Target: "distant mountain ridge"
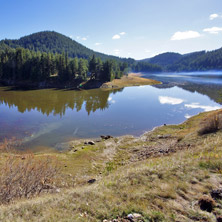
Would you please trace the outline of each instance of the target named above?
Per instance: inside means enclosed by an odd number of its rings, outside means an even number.
[[[196,71],[217,70],[222,70],[222,48],[208,52],[204,51],[194,52],[182,55],[182,54],[170,52],[160,54],[151,58],[146,59],[142,60],[148,62],[152,64],[158,65],[162,67],[164,71],[171,71],[175,72],[186,71]]]

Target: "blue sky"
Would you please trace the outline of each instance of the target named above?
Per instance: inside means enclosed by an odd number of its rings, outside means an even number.
[[[148,58],[154,55],[167,51],[185,53],[201,50],[212,50],[222,47],[222,0],[18,0],[0,0],[0,39],[15,39],[36,32],[46,30],[53,30],[69,36],[84,45],[94,50],[108,54],[117,55],[121,57],[131,57],[137,59]]]

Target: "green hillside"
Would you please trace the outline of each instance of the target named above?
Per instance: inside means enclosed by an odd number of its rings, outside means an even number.
[[[8,39],[0,41],[0,49],[5,49],[7,46],[11,48],[17,48],[19,47],[31,50],[49,53],[49,52],[54,53],[62,54],[63,52],[67,52],[69,57],[74,58],[74,57],[83,58],[87,59],[93,56],[94,54],[104,60],[109,59],[121,60],[120,59],[120,58],[113,56],[106,55],[92,50],[75,41],[68,37],[59,33],[52,31],[42,31],[44,32],[40,32],[29,35],[21,38],[17,40],[8,40]]]
[[[181,54],[177,53],[169,52],[165,52],[167,53],[163,53],[153,57],[149,59],[145,59],[142,61],[150,62],[150,63],[162,66],[168,66],[169,64],[173,64],[183,57]]]

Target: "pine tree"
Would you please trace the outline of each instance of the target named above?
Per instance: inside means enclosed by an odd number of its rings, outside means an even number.
[[[94,54],[89,63],[89,71],[91,74],[91,79],[95,79],[96,78],[96,74],[97,60],[95,56]]]
[[[79,69],[78,73],[79,71],[79,76],[82,80],[86,80],[87,78],[88,67],[87,64],[87,60],[85,60],[81,58],[79,61]]]

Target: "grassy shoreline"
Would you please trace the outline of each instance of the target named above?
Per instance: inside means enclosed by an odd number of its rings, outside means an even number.
[[[49,154],[35,154],[35,158],[43,158],[48,155],[52,155],[57,158],[61,171],[61,179],[58,193],[44,194],[28,200],[23,199],[17,200],[6,206],[0,206],[0,220],[5,221],[102,221],[106,219],[110,221],[114,220],[121,221],[130,213],[139,213],[142,217],[142,221],[210,221],[214,222],[218,216],[222,216],[222,202],[217,199],[217,205],[212,212],[201,211],[197,201],[204,195],[210,196],[211,189],[218,189],[222,183],[222,134],[221,130],[200,135],[200,129],[209,127],[208,120],[214,117],[221,117],[222,110],[218,110],[199,114],[189,119],[182,124],[161,126],[138,137],[125,136],[95,141],[95,145],[84,144],[88,139],[70,142],[70,149],[67,153]],[[0,160],[1,164],[7,154],[2,155]],[[93,185],[87,181],[95,179]]]

